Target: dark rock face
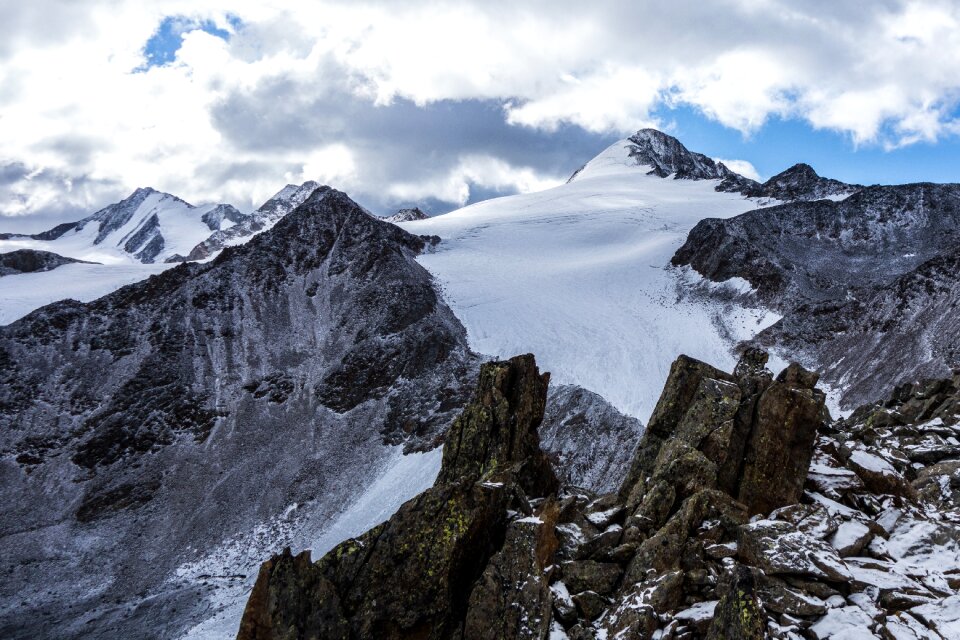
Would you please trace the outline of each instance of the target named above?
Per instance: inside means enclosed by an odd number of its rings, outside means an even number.
[[[960,213],[960,188],[956,185],[919,184],[863,188],[842,201],[795,202],[750,212],[727,220],[705,219],[698,224],[672,259],[673,265],[687,265],[714,282],[740,276],[753,284],[760,303],[783,314],[782,320],[758,336],[757,345],[776,349],[799,361],[818,364],[828,384],[844,387],[843,405],[849,408],[885,396],[900,382],[923,377],[945,375],[959,362],[960,334],[952,313],[958,287],[956,236]],[[853,379],[851,384],[839,385],[840,381]]]
[[[283,532],[276,541],[280,549],[299,530],[321,527],[376,474],[392,444],[430,450],[468,397],[479,360],[467,349],[464,329],[436,294],[429,276],[414,260],[424,241],[372,217],[340,192],[325,188],[268,232],[204,265],[185,264],[89,304],[66,301],[45,307],[0,330],[0,474],[5,508],[0,527],[5,584],[1,597],[26,603],[0,620],[3,637],[135,637],[145,628],[154,636],[175,637],[204,614],[206,584],[179,579],[177,569],[265,522]]]
[[[287,594],[289,553],[265,564],[244,615],[238,638],[245,640],[286,638],[291,624],[302,630],[314,620],[330,624],[319,628],[315,637],[331,637],[345,627],[352,638],[439,638],[484,636],[460,636],[465,627],[490,629],[485,613],[492,611],[503,613],[510,607],[499,585],[505,576],[543,572],[553,555],[550,525],[541,521],[512,523],[507,536],[507,509],[516,491],[557,488],[555,477],[538,445],[536,430],[542,417],[548,375],[540,375],[531,356],[520,356],[509,361],[483,364],[474,399],[455,422],[445,444],[442,469],[434,487],[407,503],[389,520],[360,537],[342,543],[315,564],[298,563],[293,581],[307,588]],[[540,626],[549,624],[545,579],[541,588],[533,588],[522,600],[541,616]],[[515,617],[498,620],[507,628],[536,624],[532,619]],[[534,479],[534,472],[544,473],[548,476]],[[320,592],[311,585],[324,584]],[[292,637],[310,637],[300,632]],[[323,597],[329,590],[335,597]]]
[[[443,462],[437,483],[447,483],[485,479],[495,480],[505,474],[516,478],[521,489],[529,496],[544,496],[557,490],[558,482],[549,461],[540,448],[538,429],[544,414],[549,374],[539,375],[533,355],[517,356],[508,362],[487,364],[482,367],[474,400],[453,423],[448,432],[443,452]]]
[[[824,395],[813,387],[816,380],[794,365],[775,381],[756,368],[766,360],[751,350],[738,368],[739,378],[682,355],[672,366],[664,391],[655,409],[630,471],[619,492],[629,508],[637,509],[656,527],[662,526],[680,503],[701,490],[710,490],[720,487],[746,505],[751,514],[764,512],[799,501],[817,430],[825,418]]]
[[[935,432],[954,432],[959,393],[953,380],[900,389],[887,407],[865,407],[847,421],[827,422],[814,375],[793,364],[775,380],[764,368],[766,353],[746,351],[732,376],[684,356],[677,359],[621,494],[599,495],[565,487],[545,498],[528,498],[520,484],[526,448],[511,448],[511,458],[490,467],[489,447],[455,447],[453,433],[448,436],[445,480],[407,504],[386,523],[342,545],[315,564],[287,552],[265,564],[244,616],[240,638],[374,637],[397,638],[595,638],[777,639],[849,637],[865,633],[894,638],[909,628],[914,637],[949,637],[949,616],[941,615],[960,598],[960,558],[941,553],[942,572],[931,572],[931,557],[960,541],[956,494],[946,490],[960,460],[941,461],[916,475],[917,497],[869,491],[869,481],[851,482],[849,475],[885,472],[884,464],[907,472],[913,463],[896,459],[894,445],[914,446]],[[498,409],[507,397],[506,422],[536,431],[526,388],[543,400],[545,380],[531,363],[522,358],[486,366],[474,401],[461,418],[459,432],[469,416],[505,415]],[[472,523],[480,512],[491,535],[473,540],[474,550],[445,543],[437,525],[450,515],[431,502],[438,493],[458,506],[461,492],[488,492],[499,496],[492,511],[468,511],[459,522]],[[771,492],[767,496],[748,470],[752,464],[769,472],[777,459],[783,467],[780,475],[762,477]],[[504,420],[470,420],[489,434],[471,442],[495,442]],[[463,553],[478,563],[459,566],[456,577],[445,571],[424,575],[424,567],[452,568]],[[772,450],[782,449],[806,462],[792,466]],[[504,366],[523,376],[524,382],[505,384]],[[731,444],[737,429],[744,435],[742,445]],[[391,531],[392,547],[380,542]],[[722,487],[732,477],[734,492]],[[815,442],[806,422],[815,424]]]
[[[27,249],[22,249],[5,253],[0,253],[0,276],[15,275],[22,273],[27,273],[48,271],[66,264],[84,262],[50,252]]]
[[[724,178],[731,172],[722,165],[701,154],[690,151],[675,138],[654,129],[642,129],[628,139],[631,144],[629,148],[630,157],[635,159],[637,164],[652,166],[651,173],[662,178],[672,175],[677,179],[713,179]]]

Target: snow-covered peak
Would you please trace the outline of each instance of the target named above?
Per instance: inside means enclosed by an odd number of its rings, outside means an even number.
[[[384,220],[392,223],[407,222],[426,219],[430,217],[417,207],[412,208],[404,208],[399,210],[393,215],[382,218]]]
[[[274,223],[301,204],[321,185],[314,181],[307,181],[300,185],[288,184],[255,211],[254,216],[259,217],[263,223]]]
[[[614,173],[633,172],[640,172],[664,178],[672,175],[677,178],[686,179],[722,179],[735,174],[727,168],[702,154],[690,151],[675,138],[655,129],[642,129],[632,136],[614,143],[573,175],[570,181]]]
[[[140,262],[145,263],[163,262],[189,252],[191,248],[215,231],[230,227],[243,219],[244,215],[230,205],[216,204],[194,206],[175,196],[148,187],[137,189],[124,199],[101,209],[91,215],[76,222],[60,225],[48,231],[30,236],[14,236],[0,243],[0,250],[33,249],[50,251],[72,259],[106,263]]]

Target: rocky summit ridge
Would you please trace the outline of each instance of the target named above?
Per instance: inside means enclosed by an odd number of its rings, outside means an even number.
[[[434,486],[404,505],[387,521],[312,562],[307,551],[295,556],[288,550],[264,563],[244,613],[238,639],[311,638],[543,638],[579,640],[606,638],[708,639],[953,638],[960,624],[960,533],[956,483],[960,461],[948,444],[956,431],[957,380],[902,387],[888,403],[864,407],[847,420],[831,421],[815,376],[794,363],[775,377],[765,367],[766,353],[748,349],[732,374],[682,355],[673,365],[649,425],[618,491],[601,495],[561,484],[539,446],[537,430],[544,412],[548,380],[529,355],[483,365],[473,399],[447,433],[441,472]]]

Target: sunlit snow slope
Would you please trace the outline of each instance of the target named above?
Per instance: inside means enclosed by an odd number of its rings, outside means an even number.
[[[413,233],[438,235],[443,239],[436,252],[420,256],[421,263],[436,276],[452,308],[467,328],[472,349],[501,358],[532,351],[543,369],[553,372],[553,383],[575,383],[601,394],[621,410],[644,420],[649,417],[672,361],[682,352],[728,370],[736,363],[730,350],[735,340],[748,338],[778,319],[771,313],[736,306],[722,309],[679,297],[678,283],[691,274],[667,268],[671,257],[696,222],[707,217],[729,217],[757,207],[757,201],[714,190],[718,180],[678,180],[658,177],[629,157],[626,140],[610,147],[585,166],[571,182],[546,191],[488,200],[439,217],[400,224]]]

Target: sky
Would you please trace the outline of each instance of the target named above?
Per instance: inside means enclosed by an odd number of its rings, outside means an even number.
[[[0,231],[37,231],[84,216],[144,185],[170,192],[193,203],[228,202],[250,211],[286,184],[314,180],[339,188],[378,214],[417,204],[434,215],[493,196],[543,189],[559,183],[611,143],[643,127],[656,127],[675,135],[689,148],[723,160],[749,177],[765,179],[800,161],[824,175],[860,184],[960,180],[960,2],[781,0],[650,1],[488,0],[472,2],[384,1],[201,0],[158,2],[142,0],[33,0],[0,4]]]

